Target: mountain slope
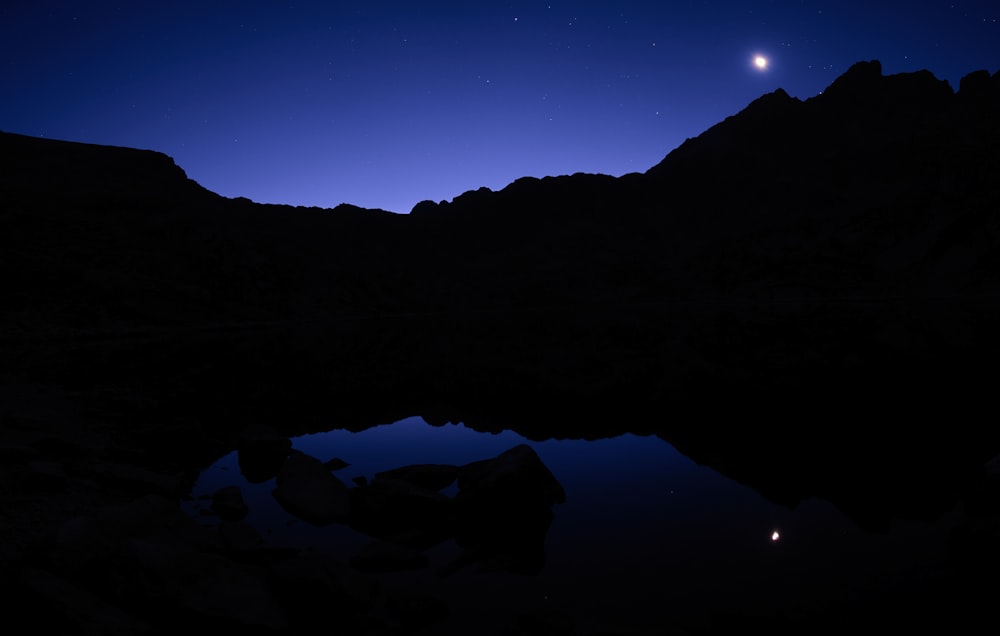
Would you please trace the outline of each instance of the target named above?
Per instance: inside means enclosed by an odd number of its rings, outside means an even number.
[[[958,93],[926,72],[883,77],[878,62],[858,63],[819,96],[801,102],[780,90],[755,100],[747,108],[680,146],[649,171],[620,178],[592,175],[520,179],[500,191],[473,190],[449,202],[418,204],[409,216],[343,206],[331,211],[260,205],[216,196],[190,181],[167,157],[156,153],[0,135],[0,196],[4,201],[3,267],[12,299],[5,320],[33,328],[51,324],[76,328],[298,318],[348,314],[501,310],[725,298],[756,301],[858,297],[930,297],[995,294],[1000,276],[996,211],[1000,206],[1000,76],[977,71],[964,79]]]
[[[712,244],[689,265],[695,270],[724,272],[730,287],[757,283],[809,285],[828,293],[935,295],[995,290],[995,239],[991,212],[997,208],[996,185],[1000,171],[997,120],[1000,109],[1000,77],[981,72],[966,77],[958,94],[926,72],[883,77],[878,62],[858,63],[820,95],[802,102],[778,91],[757,100],[740,113],[682,145],[646,174],[670,192],[684,192],[689,232],[712,226]],[[726,268],[726,257],[747,263],[749,268]]]

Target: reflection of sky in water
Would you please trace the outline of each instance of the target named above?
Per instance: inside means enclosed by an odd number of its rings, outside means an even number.
[[[334,474],[347,483],[355,476],[373,477],[376,472],[414,463],[463,463],[491,457],[522,442],[531,445],[567,491],[567,503],[554,508],[555,517],[546,539],[546,566],[539,576],[463,574],[443,580],[423,572],[392,575],[450,599],[463,599],[458,605],[484,612],[483,599],[502,594],[505,604],[553,603],[567,611],[590,613],[595,620],[615,621],[615,611],[634,612],[636,606],[692,609],[715,603],[754,611],[816,597],[834,601],[921,575],[929,563],[945,559],[947,526],[896,522],[887,535],[866,535],[827,502],[809,499],[793,511],[771,503],[754,491],[693,462],[659,438],[628,435],[597,441],[571,440],[528,441],[514,432],[480,433],[460,425],[430,426],[417,417],[355,433],[339,430],[295,438],[293,447],[325,461],[337,456],[351,464]],[[244,484],[233,452],[203,473],[193,495],[208,495],[223,486],[240,483],[252,512],[247,519],[274,544],[312,545],[342,551],[345,559],[371,540],[340,524],[317,528],[289,517],[272,498],[273,483]],[[454,545],[435,548],[428,554],[434,564],[435,554],[454,553]],[[207,509],[209,501],[201,499],[192,508]]]

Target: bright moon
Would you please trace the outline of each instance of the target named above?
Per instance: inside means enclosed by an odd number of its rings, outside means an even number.
[[[754,58],[753,62],[755,66],[758,70],[765,70],[768,65],[768,60],[763,56],[758,55]]]

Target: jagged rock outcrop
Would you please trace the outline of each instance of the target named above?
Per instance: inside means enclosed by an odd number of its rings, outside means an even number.
[[[190,200],[202,199],[212,201],[222,199],[188,178],[168,155],[153,151],[61,141],[3,133],[0,157],[0,191],[7,197],[15,196],[30,204],[30,198],[62,197],[66,201],[92,197],[97,200],[149,201]]]
[[[347,486],[333,475],[318,459],[299,452],[292,452],[286,459],[276,477],[276,487],[273,492],[274,497],[291,513],[300,518],[316,525],[323,525],[347,519],[350,512],[350,497]]]

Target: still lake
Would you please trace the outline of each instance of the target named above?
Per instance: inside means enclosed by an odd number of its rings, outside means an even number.
[[[450,617],[430,633],[498,633],[524,611],[545,609],[574,619],[581,634],[601,629],[660,629],[673,625],[698,628],[722,616],[787,616],[831,610],[892,590],[895,594],[939,576],[948,568],[950,532],[962,514],[957,510],[932,523],[893,520],[886,533],[867,533],[828,502],[810,498],[792,509],[773,503],[751,489],[689,459],[659,437],[627,435],[593,441],[567,439],[531,441],[514,432],[482,433],[456,423],[433,427],[418,416],[356,432],[337,430],[292,438],[293,448],[324,461],[339,457],[350,465],[334,473],[345,482],[409,464],[461,464],[493,457],[517,444],[529,444],[565,488],[567,502],[553,507],[554,518],[545,539],[545,565],[539,574],[530,576],[484,571],[474,564],[444,578],[434,572],[460,552],[451,540],[428,550],[431,568],[379,576],[386,588],[419,590],[447,601]],[[224,486],[239,485],[251,510],[246,520],[264,536],[267,544],[330,551],[346,560],[373,540],[344,525],[313,526],[290,515],[272,498],[273,481],[253,485],[242,479],[235,451],[202,472],[187,507],[195,516],[207,515],[212,493]]]

